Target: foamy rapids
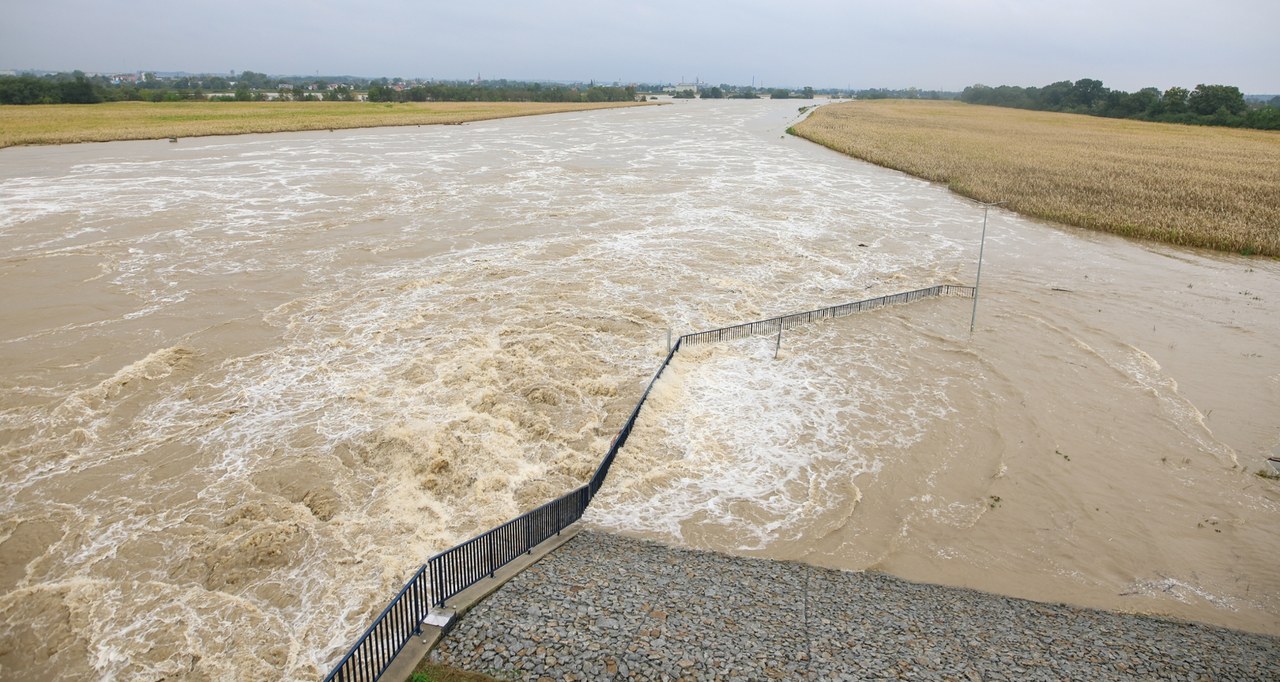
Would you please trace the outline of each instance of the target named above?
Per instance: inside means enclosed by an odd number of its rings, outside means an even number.
[[[0,151],[0,279],[4,284],[0,356],[0,678],[315,679],[326,671],[426,557],[585,482],[665,352],[666,336],[972,277],[980,210],[940,188],[782,136],[799,112],[788,102],[692,103],[450,126],[15,149]],[[788,332],[777,360],[767,339],[683,351],[659,387],[588,520],[598,526],[691,545],[969,583],[1003,565],[1030,576],[1014,588],[1091,604],[1122,590],[1172,611],[1275,631],[1277,577],[1260,559],[1280,546],[1266,522],[1280,506],[1274,484],[1249,475],[1263,449],[1280,442],[1278,267],[1079,235],[993,213],[977,335],[968,338],[968,300],[943,298]],[[1080,552],[1096,553],[1113,531],[1154,534],[1103,563],[1060,547],[1067,526]],[[1156,480],[1140,503],[1118,482],[1127,476]],[[1120,454],[1148,468],[1098,470]],[[1219,578],[1233,570],[1252,585],[1247,591]],[[1232,542],[1229,569],[1210,559]],[[1155,522],[1129,507],[1164,508]],[[1204,348],[1225,349],[1203,370]]]

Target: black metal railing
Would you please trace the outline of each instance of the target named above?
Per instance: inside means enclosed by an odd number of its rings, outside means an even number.
[[[790,329],[799,324],[813,322],[821,319],[841,317],[877,308],[960,292],[972,297],[973,287],[954,285],[938,285],[912,291],[878,297],[850,303],[705,331],[682,336],[680,340],[686,345],[726,341],[762,335],[773,335],[784,329]]]
[[[618,452],[625,444],[651,391],[680,348],[682,341],[678,339],[674,345],[670,348],[668,353],[650,381],[629,417],[621,428],[588,485],[589,491],[589,500],[593,498],[602,486],[609,470]]]
[[[493,577],[497,570],[581,518],[590,502],[599,491],[618,452],[625,444],[651,391],[682,345],[729,340],[762,334],[772,334],[800,323],[849,315],[860,311],[952,293],[973,293],[973,287],[940,285],[928,288],[682,336],[673,345],[609,448],[589,483],[497,527],[432,557],[421,567],[327,676],[324,682],[375,682],[414,634],[418,633],[429,606],[444,607],[449,599],[482,580]]]
[[[324,682],[375,682],[412,636],[420,631],[420,625],[428,610],[429,598],[426,565],[423,565],[406,584],[326,677]]]
[[[461,544],[437,554],[427,562],[431,582],[433,607],[443,607],[449,599],[486,577],[493,577],[497,570],[578,520],[586,509],[589,499],[588,486],[583,486]]]

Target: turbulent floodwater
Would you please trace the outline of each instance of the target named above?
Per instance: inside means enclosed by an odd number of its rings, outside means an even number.
[[[313,679],[322,674],[426,556],[576,486],[589,476],[675,334],[940,283],[971,281],[981,210],[937,187],[781,135],[798,113],[789,102],[688,102],[666,107],[584,113],[450,126],[0,150],[0,488],[0,678]],[[597,526],[700,547],[860,568],[1038,598],[1171,614],[1277,633],[1280,486],[1252,475],[1280,439],[1280,264],[1158,247],[1049,227],[999,212],[991,214],[977,332],[968,336],[969,300],[948,297],[788,331],[776,360],[771,339],[682,351],[661,384],[587,520]]]

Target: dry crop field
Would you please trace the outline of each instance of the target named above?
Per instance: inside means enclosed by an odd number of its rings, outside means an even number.
[[[626,106],[634,103],[438,102],[428,103],[298,102],[177,102],[171,103],[122,102],[86,105],[0,105],[0,148],[19,145],[52,144],[215,135],[390,126],[458,123],[497,118]]]
[[[933,181],[945,183],[955,192],[982,201],[1007,201],[1007,207],[1020,213],[1067,224],[1169,243],[1280,257],[1280,133],[1275,132],[1153,123],[932,101],[887,101],[848,102],[820,107],[791,132],[846,154]]]

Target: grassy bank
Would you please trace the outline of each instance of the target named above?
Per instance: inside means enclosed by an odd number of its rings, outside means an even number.
[[[0,106],[0,148],[18,145],[55,144],[235,134],[434,124],[450,124],[498,118],[627,106],[633,103],[450,102],[393,104],[354,102],[121,102],[89,105],[60,105]]]
[[[933,181],[945,183],[955,192],[982,201],[1007,201],[1007,207],[1019,213],[1082,227],[1175,244],[1280,257],[1280,133],[1140,122],[932,101],[869,101],[823,106],[792,130],[795,134],[849,155]]]

